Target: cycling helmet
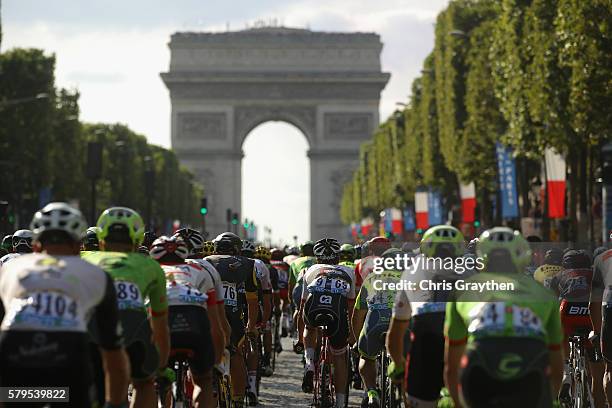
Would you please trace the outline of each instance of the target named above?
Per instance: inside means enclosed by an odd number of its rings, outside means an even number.
[[[263,246],[257,246],[255,252],[254,257],[261,260],[266,262],[270,261],[271,257],[271,253],[269,249]]]
[[[593,260],[595,260],[595,258],[601,254],[607,251],[608,250],[606,247],[602,246],[601,247],[597,247],[593,252]]]
[[[12,245],[12,235],[8,234],[10,235],[3,236],[5,237],[2,240],[1,247],[10,253],[13,250]]]
[[[147,256],[151,256],[149,254],[149,248],[146,246],[142,245],[137,248],[137,252]]]
[[[313,249],[314,245],[313,241],[308,241],[304,242],[300,247],[300,252],[302,256],[314,256],[314,254]]]
[[[391,241],[387,238],[382,236],[378,236],[373,238],[366,243],[366,253],[370,255],[381,256],[385,251],[391,247]]]
[[[479,242],[477,246],[477,255],[482,258],[486,264],[493,254],[498,253],[508,253],[516,271],[522,271],[526,266],[530,264],[532,257],[532,252],[528,243],[519,232],[506,227],[494,227],[494,228],[484,231],[479,238]]]
[[[270,252],[271,256],[271,260],[276,261],[282,261],[286,254],[284,250],[276,248],[272,248]]]
[[[256,248],[253,242],[248,240],[243,240],[242,243],[242,247],[241,254],[244,256],[253,258],[254,254],[255,254]]]
[[[33,233],[31,230],[23,229],[22,230],[18,230],[13,234],[12,239],[12,243],[13,251],[17,253],[31,252],[32,248]],[[34,218],[36,218],[37,212]]]
[[[362,255],[362,245],[356,245],[354,246],[355,254],[355,259],[361,259]]]
[[[94,226],[95,227],[89,227],[86,231],[85,236],[82,241],[83,246],[84,250],[91,251],[95,251],[99,249],[98,232],[98,228]]]
[[[430,228],[424,233],[420,242],[420,251],[427,257],[434,257],[441,251],[450,252],[449,256],[453,256],[458,257],[464,255],[464,235],[456,228],[449,225],[439,225]]]
[[[353,245],[347,243],[340,246],[340,261],[346,261],[353,262],[355,259],[355,250],[353,246]]]
[[[562,264],[562,260],[564,257],[564,253],[561,249],[557,248],[553,248],[547,251],[546,251],[544,259],[544,264],[551,265],[560,265]]]
[[[290,255],[299,256],[300,255],[300,251],[299,247],[295,246],[291,246],[293,247],[289,247],[286,252],[288,254],[286,255]]]
[[[148,247],[146,248],[150,248],[153,243],[158,237],[153,231],[146,231],[144,234],[142,245]]]
[[[180,236],[184,241],[187,245],[189,250],[189,255],[200,255],[204,241],[202,234],[198,231],[194,229],[188,228],[182,228],[177,230],[174,236]]]
[[[472,238],[474,239],[470,240],[466,247],[466,254],[475,254],[476,252],[476,248],[479,241],[479,239],[477,238]]]
[[[227,254],[236,255],[240,253],[242,248],[242,241],[236,234],[229,232],[225,232],[218,235],[213,241],[215,245],[215,252],[221,254]]]
[[[115,242],[123,242],[127,241],[138,246],[142,243],[144,236],[144,223],[140,215],[135,211],[129,208],[123,207],[112,207],[107,209],[102,213],[97,222],[97,226],[99,230],[98,236],[99,240],[107,240]]]
[[[183,239],[180,236],[176,235],[171,237],[163,236],[160,237],[154,241],[150,250],[149,253],[152,258],[156,260],[160,260],[167,256],[173,256],[184,260],[189,254],[189,250],[187,245]]]
[[[562,262],[561,266],[565,269],[588,269],[592,267],[591,259],[588,253],[584,250],[569,250],[563,254]]]
[[[205,241],[202,246],[202,256],[205,257],[212,255],[215,253],[215,244],[211,241]]]
[[[340,246],[339,242],[335,239],[331,238],[326,238],[316,241],[313,248],[315,257],[320,261],[329,262],[338,261],[339,258]]]
[[[78,210],[65,203],[59,202],[54,202],[48,204],[43,208],[34,214],[30,227],[33,231],[29,234],[39,241],[41,235],[46,232],[55,231],[63,231],[75,241],[80,241],[86,231],[87,225],[82,213]],[[15,237],[19,231],[13,236]]]

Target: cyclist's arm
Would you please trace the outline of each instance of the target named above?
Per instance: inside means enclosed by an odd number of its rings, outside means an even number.
[[[386,341],[386,347],[389,354],[396,366],[401,367],[405,367],[404,341],[404,337],[408,331],[409,325],[409,320],[402,320],[392,316],[387,334]]]
[[[255,330],[256,326],[259,309],[258,300],[258,286],[256,272],[254,263],[253,262],[251,272],[247,278],[245,284],[245,295],[247,303],[248,311],[247,332],[251,332]]]
[[[120,334],[120,325],[117,306],[116,294],[114,285],[109,275],[105,273],[106,279],[104,297],[97,307],[94,316],[104,316],[104,318],[95,319],[100,336],[100,350],[104,371],[105,391],[106,389],[105,399],[112,404],[120,404],[124,402],[126,397],[130,380],[130,372],[129,361],[122,344],[123,340]]]
[[[165,280],[165,276],[163,270],[156,263],[155,274],[155,279],[150,292],[149,297],[151,308],[151,316],[150,323],[153,334],[153,343],[158,347],[160,368],[165,368],[170,350],[170,336],[168,324],[168,307]]]
[[[556,304],[551,310],[546,329],[547,335],[547,340],[549,351],[550,373],[550,384],[553,395],[558,395],[562,380],[564,360],[563,357],[563,351],[561,345],[564,339],[558,304]]]
[[[467,342],[467,328],[464,321],[458,312],[456,302],[447,302],[446,307],[444,330],[445,338],[445,366],[444,377],[446,385],[456,407],[461,407],[459,396],[459,376],[460,362],[464,354]]]
[[[215,359],[215,363],[218,364],[220,363],[223,355],[223,351],[226,345],[219,310],[219,309],[223,307],[216,304],[208,306],[208,315],[210,319],[210,327],[211,335],[214,345]]]
[[[353,332],[352,332],[355,339],[359,338],[366,317],[367,311],[367,303],[364,301],[367,296],[367,290],[363,286],[357,297],[353,310],[351,324]]]
[[[591,284],[590,301],[590,315],[595,333],[601,333],[602,321],[602,309],[603,287],[601,272],[597,266],[594,266],[593,276]]]

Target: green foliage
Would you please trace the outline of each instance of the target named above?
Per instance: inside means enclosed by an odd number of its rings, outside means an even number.
[[[33,212],[39,208],[39,196],[42,188],[50,188],[53,200],[76,202],[89,216],[90,200],[90,182],[85,173],[88,141],[98,140],[103,144],[103,176],[98,182],[97,212],[111,205],[127,205],[146,215],[149,202],[156,225],[163,226],[175,219],[196,225],[199,221],[198,203],[203,191],[195,183],[191,174],[180,166],[174,152],[148,144],[144,136],[136,134],[124,125],[82,124],[79,120],[79,92],[55,88],[54,79],[55,58],[35,49],[15,49],[0,55],[2,73],[0,79],[0,166],[3,176],[0,186],[0,198],[9,201],[20,226],[27,225]],[[152,196],[147,196],[145,189],[145,172],[150,165],[155,169],[156,187]]]

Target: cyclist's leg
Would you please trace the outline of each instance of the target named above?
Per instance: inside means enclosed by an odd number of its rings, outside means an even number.
[[[380,341],[380,336],[385,329],[379,325],[379,313],[375,310],[369,310],[366,316],[364,324],[358,340],[358,345],[360,357],[359,370],[364,383],[367,389],[373,389],[376,385],[376,365],[375,361],[377,356],[382,349],[382,345]]]
[[[603,386],[608,405],[612,406],[612,305],[604,304],[602,307],[602,316],[601,339],[601,349],[605,362],[605,371],[603,377]]]
[[[318,312],[316,303],[313,296],[309,295],[304,305],[303,315],[304,325],[304,330],[303,334],[304,340],[304,355],[305,359],[304,376],[302,386],[302,390],[308,393],[312,392],[313,386],[313,381],[315,365],[315,349],[317,345],[318,330],[315,325],[315,320]]]
[[[232,399],[236,402],[242,403],[246,389],[246,384],[247,380],[246,373],[246,368],[244,352],[245,328],[240,314],[231,312],[231,310],[226,309],[226,313],[232,330],[231,335],[231,341],[230,341],[232,348],[235,348],[235,353],[231,356],[230,363],[230,370],[232,390]]]
[[[337,311],[338,320],[336,330],[329,338],[330,346],[334,364],[334,383],[336,395],[337,406],[343,406],[346,395],[347,384],[348,380],[348,367],[346,354],[347,354],[349,331],[347,310],[346,309],[346,298],[339,296],[334,296],[332,303]]]

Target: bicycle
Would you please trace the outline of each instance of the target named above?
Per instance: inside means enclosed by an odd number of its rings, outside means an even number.
[[[386,350],[385,347],[377,357],[377,371],[378,375],[377,382],[378,389],[380,390],[380,399],[382,407],[391,408],[397,408],[401,406],[402,396],[401,390],[398,384],[394,383],[387,375],[387,369],[391,361],[391,359]],[[381,340],[382,344],[385,344],[386,332],[382,332],[381,335]]]
[[[570,398],[566,400],[562,401],[562,406],[569,408],[589,408],[594,407],[594,400],[591,388],[591,376],[587,359],[586,343],[589,342],[593,344],[593,352],[592,361],[595,362],[601,361],[601,354],[599,350],[599,345],[598,336],[592,334],[587,337],[586,332],[581,332],[574,335],[569,338],[570,345],[569,362],[571,371]]]
[[[230,352],[226,349],[224,352],[224,357],[222,363],[214,366],[213,373],[213,386],[218,408],[232,408],[232,394],[229,368]]]
[[[158,378],[157,382],[159,402],[160,407],[165,408],[192,408],[192,402],[193,385],[189,375],[189,366],[187,360],[193,357],[193,351],[189,349],[177,349],[171,351],[168,367],[172,368],[175,373],[175,381],[170,383],[166,377]]]

